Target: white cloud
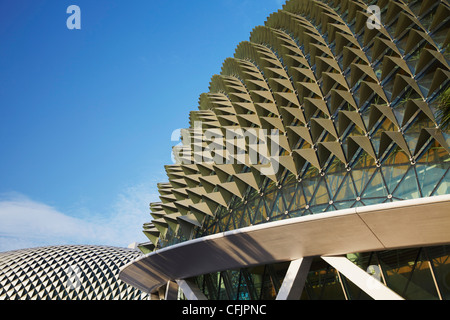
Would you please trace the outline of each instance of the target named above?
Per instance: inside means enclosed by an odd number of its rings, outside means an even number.
[[[142,184],[127,188],[117,196],[117,200],[108,213],[93,213],[85,208],[79,208],[80,215],[69,215],[46,204],[34,201],[23,195],[17,193],[11,194],[2,194],[0,201],[0,251],[12,250],[39,246],[69,244],[89,244],[108,245],[126,247],[129,243],[147,241],[142,232],[142,224],[151,220],[148,204],[154,201],[158,201],[157,194],[153,189],[157,186]]]

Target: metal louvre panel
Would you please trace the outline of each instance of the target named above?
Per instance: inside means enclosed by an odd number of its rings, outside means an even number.
[[[379,3],[381,18],[379,28],[370,28],[365,24],[371,16],[367,10],[370,3],[363,1],[324,1],[290,0],[278,11],[270,15],[264,24],[253,29],[249,41],[243,41],[237,47],[234,55],[224,61],[220,74],[212,76],[208,92],[200,95],[199,110],[190,114],[190,127],[184,131],[183,146],[175,148],[177,163],[168,170],[169,187],[160,188],[162,203],[153,205],[152,215],[160,229],[164,231],[160,236],[164,241],[154,247],[156,251],[171,241],[164,238],[168,227],[186,222],[178,216],[195,217],[197,223],[192,225],[191,236],[196,238],[222,231],[230,219],[253,224],[368,205],[449,193],[449,148],[448,130],[442,129],[435,111],[441,95],[450,85],[450,69],[448,63],[448,31],[450,11],[448,1],[428,1],[404,3],[388,0]],[[267,147],[277,146],[276,152],[269,148],[265,154],[256,143],[240,144],[247,138],[256,136],[257,129],[277,133],[279,137],[267,137]],[[286,214],[280,216],[277,200],[284,189],[297,189],[289,199],[282,197]],[[251,162],[255,154],[259,161]]]

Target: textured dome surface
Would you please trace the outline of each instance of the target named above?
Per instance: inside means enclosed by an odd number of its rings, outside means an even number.
[[[182,131],[182,143],[174,148],[175,164],[166,166],[168,182],[158,184],[161,202],[150,204],[152,221],[144,225],[144,232],[151,241],[140,245],[142,251],[147,252],[188,239],[276,220],[360,206],[445,194],[449,194],[449,131],[442,126],[439,110],[449,92],[450,7],[448,1],[368,1],[340,0],[330,1],[290,0],[280,10],[270,15],[264,25],[253,29],[249,41],[242,42],[237,46],[234,56],[225,60],[220,74],[212,76],[209,91],[200,95],[199,110],[190,113],[190,127]],[[371,4],[378,5],[380,21],[374,19],[374,11],[368,10]]]
[[[139,300],[148,298],[146,294],[123,282],[118,278],[119,268],[127,263],[140,256],[140,252],[132,249],[103,246],[79,245],[63,245],[17,250],[0,253],[0,300]]]

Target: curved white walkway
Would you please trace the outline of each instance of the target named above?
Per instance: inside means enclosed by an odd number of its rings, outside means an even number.
[[[438,245],[450,243],[450,195],[445,195],[342,210],[289,219],[252,226],[191,240],[156,251],[141,257],[123,267],[119,275],[120,279],[146,292],[152,292],[170,281],[180,280],[207,273],[256,265],[269,264],[277,262],[298,260],[304,257],[321,256],[332,256],[351,253],[410,247]]]

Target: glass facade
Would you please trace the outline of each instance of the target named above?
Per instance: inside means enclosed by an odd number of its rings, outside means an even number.
[[[386,158],[386,162],[377,167],[370,159],[362,160],[351,169],[332,167],[329,172],[319,174],[317,169],[311,168],[300,182],[291,173],[286,172],[281,184],[276,184],[268,178],[261,193],[251,190],[245,201],[237,197],[234,198],[230,208],[220,208],[214,217],[206,217],[202,227],[196,228],[194,238],[267,222],[355,207],[432,196],[450,194],[450,157],[448,151],[434,142],[414,164],[410,163],[403,152],[396,149]],[[169,229],[165,237],[160,240],[159,246],[163,247],[188,240],[182,233],[181,228],[175,232]]]
[[[436,246],[429,247],[347,254],[347,258],[374,277],[375,281],[379,281],[407,300],[450,300],[450,246]],[[272,264],[234,270],[230,270],[199,276],[193,279],[208,299],[217,300],[275,300],[290,262]],[[337,270],[318,257],[313,260],[300,300],[371,300],[372,298],[355,285]]]
[[[438,146],[429,148],[415,164],[400,161],[399,157],[405,159],[405,155],[400,151],[394,152],[382,165],[377,167],[373,162],[358,164],[350,170],[343,168],[331,168],[329,172],[322,174],[312,175],[318,171],[312,168],[311,177],[307,177],[298,182],[292,174],[287,174],[283,184],[277,185],[272,181],[268,181],[262,193],[253,192],[246,202],[236,198],[231,210],[221,209],[214,218],[209,218],[205,221],[203,229],[199,230],[196,236],[202,236],[266,222],[360,206],[404,200],[450,193],[450,178],[449,173],[450,157],[446,150]]]

